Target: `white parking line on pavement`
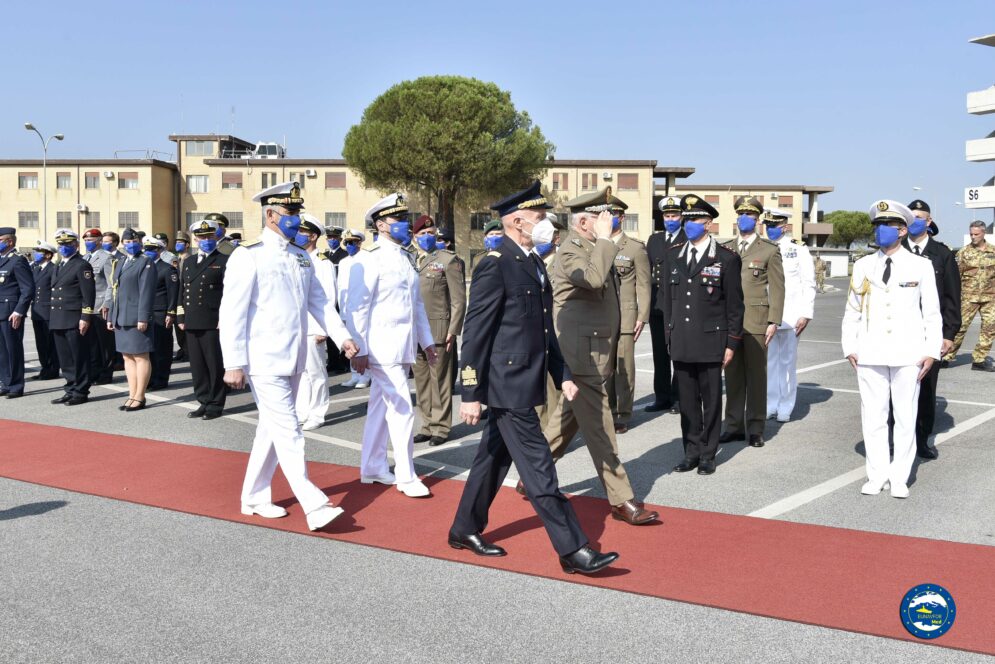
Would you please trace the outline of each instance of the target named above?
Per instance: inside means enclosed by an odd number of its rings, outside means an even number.
[[[832,392],[836,392],[852,394],[859,394],[859,390],[846,388],[837,388],[819,385],[799,385],[798,389],[815,390],[826,390]],[[950,404],[975,406],[991,408],[995,408],[995,403],[978,402],[950,399],[941,396],[936,398]]]
[[[836,360],[820,364],[802,368],[797,369],[797,374],[804,373],[848,362],[849,361],[845,358]]]
[[[840,341],[825,340],[821,340],[807,339],[801,338],[803,339],[799,339],[799,342],[810,343],[817,343],[826,344],[841,345]]]
[[[746,516],[771,519],[775,518],[865,478],[865,467],[861,466],[817,485],[775,502],[765,507],[750,513]],[[979,426],[995,418],[995,409],[991,409],[967,420],[957,425],[951,429],[935,436],[934,444],[938,445]]]

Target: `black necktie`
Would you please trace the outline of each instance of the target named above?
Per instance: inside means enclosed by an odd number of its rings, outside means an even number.
[[[673,235],[669,233],[666,236],[666,244],[668,245],[672,244],[673,239]]]
[[[883,283],[887,284],[890,278],[891,274],[891,268],[892,260],[890,257],[886,259],[886,267],[883,274]]]
[[[697,262],[697,249],[694,247],[692,247],[691,252],[691,259],[689,265],[689,269],[693,269]]]
[[[915,248],[915,253],[917,256],[921,254],[919,245],[916,245]]]
[[[530,253],[530,257],[532,261],[537,272],[540,282],[543,283],[543,272],[541,264],[541,260],[538,255],[534,253]]]

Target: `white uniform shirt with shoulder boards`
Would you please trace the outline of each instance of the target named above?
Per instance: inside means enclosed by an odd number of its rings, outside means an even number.
[[[343,320],[348,326],[348,300],[347,296],[348,292],[348,279],[351,266],[356,260],[354,256],[347,256],[340,260],[336,267],[337,271],[336,283],[337,287],[339,311]]]
[[[924,357],[939,358],[942,341],[942,325],[935,279],[932,262],[903,249],[887,257],[881,250],[860,259],[854,265],[842,326],[842,343],[844,357],[855,353],[859,364],[897,367],[917,364]],[[892,260],[890,276],[887,285],[883,281],[887,258]]]
[[[420,294],[418,277],[408,253],[399,245],[387,239],[380,239],[371,250],[359,252],[349,267],[346,322],[354,340],[360,348],[358,355],[369,355],[369,362],[379,365],[411,364],[415,362],[418,347],[427,348],[434,344],[429,323]]]
[[[785,292],[782,327],[794,327],[800,318],[812,319],[814,315],[814,305],[816,288],[814,264],[808,247],[794,242],[786,235],[781,237],[777,243],[780,250],[784,272]]]
[[[333,263],[322,255],[316,250],[309,252],[309,256],[315,269],[315,278],[323,289],[327,298],[334,303],[338,301],[335,267]],[[308,320],[307,335],[312,336],[329,336],[313,315],[308,312]]]
[[[311,257],[303,250],[269,228],[265,228],[258,243],[250,246],[239,246],[229,257],[224,278],[224,290],[219,315],[219,332],[225,369],[243,368],[249,375],[270,376],[290,376],[304,371],[306,356],[305,337],[310,313],[340,348],[350,337],[335,308],[335,300],[328,297],[315,275],[315,268]]]

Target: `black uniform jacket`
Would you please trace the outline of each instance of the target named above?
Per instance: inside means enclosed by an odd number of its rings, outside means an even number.
[[[157,324],[164,325],[166,315],[174,316],[176,312],[179,290],[177,271],[171,264],[158,259],[154,264],[157,275],[157,280],[153,306],[153,317]]]
[[[668,273],[663,280],[662,300],[664,309],[665,327],[671,358],[676,362],[722,362],[726,348],[737,350],[741,344],[744,304],[741,282],[741,260],[736,253],[720,245],[712,238],[703,250],[704,255],[692,269],[687,266],[688,243],[676,245],[669,250],[666,264]]]
[[[516,243],[506,237],[498,249],[487,253],[478,263],[473,274],[463,332],[461,355],[461,376],[463,401],[478,401],[495,408],[530,408],[545,403],[546,372],[551,376],[557,388],[571,376],[561,354],[552,323],[552,290],[541,259],[533,261]],[[536,267],[542,271],[542,282]]]
[[[26,316],[34,293],[33,277],[30,265],[26,259],[14,249],[0,259],[0,316],[5,321],[15,312],[22,316]]]
[[[941,313],[943,339],[953,340],[961,326],[961,283],[960,276],[954,253],[944,244],[931,237],[921,255],[931,261],[936,281]],[[903,245],[914,253],[908,237],[903,240]]]
[[[47,262],[43,268],[38,264],[31,266],[34,279],[35,291],[33,300],[31,304],[31,318],[48,321],[50,317],[52,294],[52,285],[56,271],[55,263]]]
[[[197,256],[193,255],[184,260],[181,267],[179,301],[177,322],[185,325],[186,329],[197,330],[217,329],[218,325],[218,315],[223,292],[224,275],[229,256],[216,251],[205,257],[198,265]]]
[[[687,237],[682,227],[674,235],[672,242],[668,243],[666,231],[659,231],[652,234],[647,241],[646,248],[650,264],[651,284],[651,309],[657,309],[663,312],[663,307],[659,300],[659,296],[663,288],[662,280],[669,272],[665,266],[669,249],[674,246],[687,242]]]
[[[52,294],[50,320],[50,330],[65,330],[77,327],[81,320],[90,322],[93,313],[96,291],[92,267],[81,255],[77,253],[55,266],[57,270],[52,282]]]

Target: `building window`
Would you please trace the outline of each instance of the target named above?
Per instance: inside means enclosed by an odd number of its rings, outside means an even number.
[[[638,174],[618,174],[617,178],[618,188],[620,190],[638,190]]]
[[[139,213],[136,211],[120,211],[118,214],[118,227],[122,229],[127,228],[138,228],[139,224]]]
[[[243,211],[228,211],[223,213],[224,215],[229,221],[229,228],[234,229],[243,229]]]
[[[493,218],[489,212],[478,212],[470,214],[470,225],[472,230],[483,230],[487,223],[489,223]]]
[[[793,208],[793,195],[781,195],[778,199],[778,208]]]
[[[705,201],[714,207],[717,207],[719,204],[720,197],[717,195],[705,195]]]
[[[186,227],[188,230],[192,224],[202,221],[206,217],[207,213],[201,212],[187,212],[185,216],[186,216]]]
[[[552,187],[553,191],[559,191],[568,189],[568,173],[554,173],[552,177]]]
[[[639,214],[625,214],[623,219],[622,230],[628,233],[638,233]]]
[[[100,174],[97,172],[85,172],[85,189],[98,189],[100,185]]]
[[[346,212],[326,212],[325,217],[325,225],[336,227],[345,228],[346,224]]]
[[[596,173],[583,173],[582,176],[582,190],[592,190],[598,188],[598,177]]]
[[[342,172],[325,172],[325,189],[346,189],[346,173]]]
[[[18,189],[38,189],[38,176],[36,172],[22,172],[18,174]]]
[[[261,174],[262,180],[262,189],[268,188],[277,184],[277,173],[273,172],[264,172]]]
[[[119,189],[138,189],[139,187],[138,172],[118,172],[118,185]]]
[[[57,227],[62,228],[72,227],[72,212],[66,211],[58,211],[56,214],[56,219]]]
[[[305,173],[301,172],[290,172],[290,181],[297,182],[301,190],[305,189]]]
[[[56,175],[56,185],[57,189],[71,189],[71,174],[68,172],[58,172]]]
[[[185,155],[190,156],[214,156],[214,141],[186,141]]]
[[[18,224],[19,228],[38,228],[39,224],[39,214],[37,211],[29,212],[20,211],[18,214]]]
[[[240,190],[243,188],[242,179],[242,172],[222,172],[222,190]]]
[[[209,176],[205,175],[187,175],[187,188],[189,193],[207,193],[208,191]]]
[[[100,228],[100,211],[95,212],[90,212],[84,215],[85,219],[85,228]]]

